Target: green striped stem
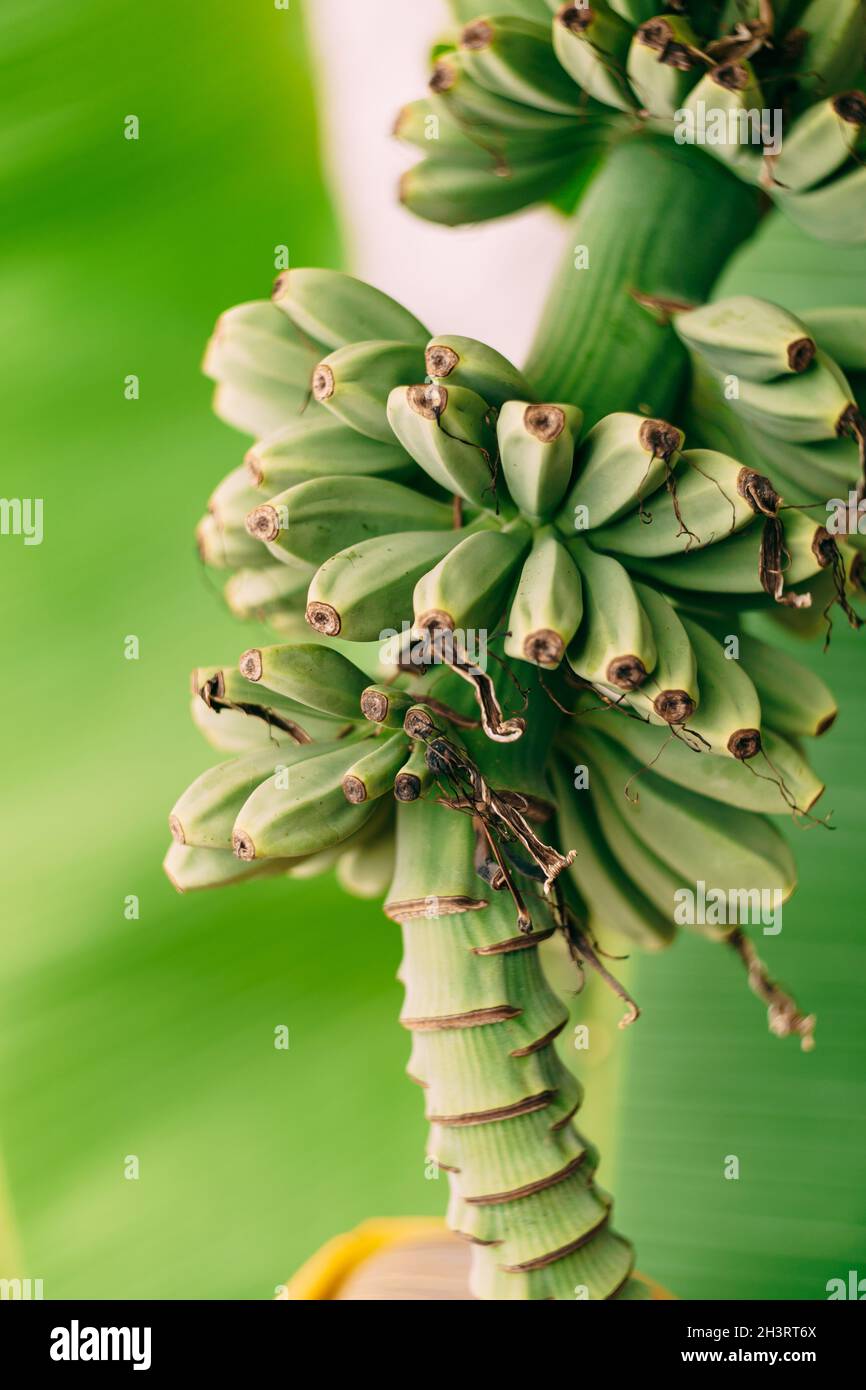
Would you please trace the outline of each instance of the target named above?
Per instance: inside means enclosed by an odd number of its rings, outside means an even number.
[[[540,897],[532,900],[533,934],[520,935],[510,894],[489,890],[474,868],[474,832],[471,817],[427,800],[398,807],[396,872],[385,911],[403,927],[404,954],[400,974],[406,993],[401,1022],[414,1036],[408,1072],[424,1088],[427,1116],[431,1123],[429,1154],[448,1174],[451,1191],[448,1225],[473,1243],[472,1293],[484,1300],[561,1300],[647,1297],[646,1287],[633,1276],[633,1249],[611,1226],[611,1199],[593,1183],[599,1156],[572,1124],[581,1100],[580,1084],[559,1059],[554,1042],[568,1020],[568,1010],[546,981],[537,949],[555,927]]]
[[[633,292],[669,299],[703,303],[729,258],[758,225],[761,196],[700,149],[644,134],[627,139],[613,150],[578,207],[568,235],[568,251],[552,285],[525,370],[543,398],[580,405],[590,426],[612,411],[639,411],[663,418],[673,411],[688,359],[673,331],[634,299]],[[581,269],[584,247],[588,263]]]

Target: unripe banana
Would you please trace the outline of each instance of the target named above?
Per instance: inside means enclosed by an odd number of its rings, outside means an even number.
[[[202,562],[208,566],[219,569],[236,569],[240,567],[256,568],[269,566],[273,560],[266,548],[249,536],[245,529],[221,527],[213,513],[207,513],[198,523],[195,533],[196,543]]]
[[[794,889],[796,875],[790,848],[776,827],[765,818],[707,798],[649,772],[641,777],[635,789],[636,802],[622,795],[623,788],[640,768],[624,752],[596,732],[591,737],[590,775],[598,773],[608,797],[624,823],[662,863],[679,876],[679,887],[692,886],[702,879],[709,890],[713,887],[778,891],[785,902]],[[615,853],[619,846],[607,835]]]
[[[429,338],[429,331],[404,307],[373,286],[341,272],[315,268],[285,270],[278,276],[273,288],[273,302],[306,334],[329,351],[358,341],[388,340],[417,344],[420,348]]]
[[[591,682],[612,686],[621,691],[633,690],[640,686],[655,666],[657,655],[651,626],[627,572],[616,560],[595,553],[584,541],[572,541],[568,549],[581,575],[584,606],[582,623],[568,651],[568,663],[578,675]]]
[[[794,737],[822,735],[831,727],[838,715],[838,707],[831,691],[820,678],[780,648],[769,645],[750,635],[742,635],[740,639],[739,656],[742,666],[754,684],[760,699],[764,720],[776,730]]]
[[[288,563],[279,563],[262,569],[242,569],[233,574],[225,586],[224,595],[230,610],[241,620],[259,619],[264,620],[286,608],[293,609],[304,602],[308,586],[314,572],[312,565],[286,557]]]
[[[636,513],[592,534],[593,545],[622,555],[648,558],[690,552],[718,542],[749,525],[755,518],[755,508],[750,500],[757,485],[760,496],[767,492],[767,482],[728,455],[705,449],[683,451],[675,484],[676,510],[671,496],[663,489],[645,499],[644,515]]]
[[[851,156],[866,147],[866,93],[851,90],[811,106],[796,122],[790,134],[786,136],[781,152],[773,167],[773,182],[785,189],[796,193],[809,189],[827,179],[847,162]]]
[[[639,765],[648,766],[660,777],[710,798],[747,811],[771,815],[791,815],[791,799],[801,811],[808,811],[820,797],[825,788],[797,747],[782,735],[764,726],[762,733],[762,747],[767,756],[766,772],[758,776],[740,760],[719,756],[703,756],[687,743],[687,736],[661,742],[658,729],[637,720],[588,710],[581,712],[581,728],[595,729],[622,747]]]
[[[246,528],[253,537],[267,544],[273,554],[283,555],[318,566],[335,553],[361,541],[399,531],[449,529],[454,524],[450,505],[435,501],[410,488],[379,478],[337,476],[317,479],[295,485],[252,510],[246,518]]]
[[[778,205],[791,221],[808,234],[822,240],[850,244],[862,244],[866,238],[866,219],[863,215],[864,200],[866,196],[866,167],[857,167],[853,172],[841,174],[826,184],[803,193],[787,193],[777,188],[772,191]]]
[[[181,893],[223,887],[256,878],[268,877],[284,872],[288,866],[288,861],[255,862],[245,863],[237,859],[233,853],[224,850],[204,849],[173,842],[168,851],[163,862],[163,870],[175,889]]]
[[[306,341],[295,326],[268,299],[238,304],[220,315],[206,347],[202,367],[203,372],[215,381],[256,388],[265,379],[296,389],[299,405],[306,391],[310,372],[318,355],[317,346]]]
[[[688,92],[702,74],[702,64],[698,52],[698,39],[687,20],[679,16],[669,14],[653,18],[640,25],[629,46],[626,68],[630,83],[643,109],[653,118],[672,117],[682,108]]]
[[[394,779],[405,759],[407,745],[405,736],[401,733],[393,736],[369,740],[361,746],[359,758],[342,777],[343,794],[350,803],[357,804],[383,796],[392,787]]]
[[[414,385],[395,389],[388,399],[387,414],[390,425],[403,447],[427,474],[450,494],[455,493],[479,507],[492,507],[495,499],[496,436],[494,429],[494,413],[485,401],[473,391],[459,386]]]
[[[550,154],[555,147],[551,131],[518,129],[513,126],[495,127],[467,121],[459,116],[445,96],[433,94],[403,106],[397,118],[393,132],[396,138],[419,149],[427,157],[436,161],[454,163],[475,162],[479,152],[490,161],[491,167],[505,176],[514,163],[525,163]],[[579,128],[572,116],[569,130],[561,134],[564,147],[577,144]],[[491,102],[498,99],[486,93]]]
[[[351,804],[343,793],[342,778],[358,759],[358,743],[346,739],[337,748],[319,753],[260,784],[240,809],[232,835],[233,850],[239,859],[293,858],[325,851],[345,840],[363,825],[375,808],[375,801]]]
[[[552,138],[567,142],[575,131],[574,112],[555,113],[502,96],[479,84],[467,70],[467,62],[472,60],[469,50],[459,50],[441,55],[435,63],[429,85],[431,93],[441,98],[462,128],[470,135],[476,135],[488,145],[498,136]]]
[[[350,641],[376,641],[386,629],[399,630],[401,622],[411,620],[413,591],[417,581],[459,541],[463,533],[455,532],[406,532],[369,540],[334,555],[319,568],[310,584],[306,613],[307,623],[326,636],[341,636]]]
[[[523,566],[508,620],[509,631],[503,646],[507,655],[547,668],[558,667],[579,626],[583,612],[582,587],[579,573],[570,555],[552,530],[548,528],[535,535],[532,549]]]
[[[236,306],[220,315],[206,349],[201,370],[218,384],[213,403],[218,417],[247,433],[261,435],[279,427],[297,415],[307,394],[310,375],[318,356],[317,345],[305,341],[295,326],[268,301],[255,301]]]
[[[757,383],[768,382],[778,377],[805,372],[812,365],[816,352],[816,344],[802,321],[779,306],[765,300],[741,294],[674,315],[673,324],[678,335],[688,348],[698,353],[719,372]]]
[[[556,153],[545,159],[533,158],[527,161],[513,161],[506,170],[496,164],[489,153],[482,151],[472,160],[467,159],[457,163],[429,158],[405,172],[400,181],[399,198],[408,210],[427,221],[453,226],[484,221],[506,216],[535,202],[547,201],[574,176],[576,157],[573,141],[564,153]],[[579,149],[589,155],[600,149],[602,143],[595,126],[577,127],[585,135]]]
[[[804,316],[810,332],[820,344],[823,350],[845,370],[866,371],[866,307],[847,305],[833,308],[812,308]]]
[[[765,383],[740,379],[738,386],[738,395],[730,399],[731,408],[738,414],[778,438],[795,442],[810,442],[826,439],[833,439],[850,432],[860,416],[852,390],[843,372],[828,355],[818,349],[814,362],[808,372],[802,375]]]
[[[335,415],[311,401],[302,415],[279,431],[255,443],[247,453],[244,462],[252,486],[271,496],[297,483],[321,476],[377,475],[400,479],[411,476],[413,469],[411,461],[393,439],[387,444],[372,439],[348,427]]]
[[[498,625],[514,581],[515,571],[530,541],[530,534],[525,527],[510,532],[485,530],[475,533],[460,541],[437,565],[418,580],[413,593],[414,623],[418,631],[493,631]]]
[[[320,745],[306,744],[282,748],[273,746],[220,764],[205,771],[188,787],[175,804],[169,816],[169,826],[174,840],[181,844],[230,851],[232,847],[232,829],[239,810],[256,787],[268,777],[273,775],[277,766],[293,767],[320,751]]]
[[[428,765],[426,744],[422,742],[414,742],[408,758],[404,763],[394,779],[394,796],[398,802],[410,802],[418,800],[433,782],[433,775]]]
[[[577,113],[580,108],[581,95],[556,59],[547,27],[515,17],[498,16],[476,20],[463,29],[460,39],[466,70],[479,84],[511,100],[556,113]]]
[[[500,353],[475,339],[453,335],[441,335],[433,338],[426,348],[425,357],[427,375],[438,385],[458,385],[472,390],[485,401],[498,409],[507,401],[519,398],[526,400],[534,400],[534,393],[522,373]]]
[[[532,521],[544,521],[559,506],[572,474],[575,451],[580,435],[584,414],[576,407],[565,404],[529,404],[524,400],[510,400],[501,409],[497,424],[497,434],[503,471],[511,497],[522,512]]]
[[[259,499],[245,470],[242,466],[229,474],[218,486],[209,499],[207,514],[198,525],[196,535],[199,551],[205,563],[217,568],[262,567],[270,565],[272,558],[264,547],[248,534],[244,523],[246,514]]]
[[[698,750],[720,755],[727,755],[744,762],[761,751],[761,705],[756,689],[746,673],[736,660],[728,658],[722,646],[700,625],[683,615],[682,621],[695,654],[701,693],[700,708],[687,720],[687,731],[695,736],[691,741]]]
[[[328,738],[333,737],[334,721],[346,717],[339,712],[329,715],[320,709],[315,714],[312,707],[286,693],[247,678],[236,668],[196,668],[192,674],[192,691],[202,704],[223,718],[238,711],[250,724],[263,726],[269,740],[287,732],[296,742],[309,742],[311,736]],[[340,667],[326,658],[318,663],[318,669],[339,675]],[[256,669],[255,653],[251,652],[245,666]],[[289,654],[295,648],[285,647]],[[272,648],[276,652],[284,649]]]
[[[670,943],[675,933],[672,918],[663,916],[624,873],[613,857],[593,811],[589,793],[575,791],[564,760],[557,760],[552,775],[561,841],[577,849],[577,859],[569,870],[591,915],[591,923],[596,929],[620,932],[645,950],[658,950]]]
[[[247,650],[240,659],[239,670],[243,678],[289,699],[300,705],[340,719],[358,721],[361,695],[368,682],[363,672],[338,651],[318,643],[294,643]]]
[[[417,347],[411,344],[382,341],[366,341],[352,343],[336,350],[317,364],[312,375],[312,397],[353,429],[381,443],[393,443],[392,435],[386,414],[386,406],[390,392],[401,383],[418,377],[421,358]]]
[[[766,168],[762,149],[765,133],[761,124],[761,114],[765,108],[765,101],[750,63],[746,61],[726,61],[714,67],[698,80],[685,99],[683,110],[692,113],[696,120],[700,143],[713,155],[734,169],[738,176],[749,182],[758,182]]]
[[[797,21],[797,28],[806,35],[797,63],[802,82],[810,82],[819,92],[836,91],[849,85],[861,71],[866,40],[866,14],[861,0],[811,0]]]
[[[740,533],[714,545],[694,550],[677,557],[648,560],[642,558],[632,561],[641,573],[679,591],[722,594],[753,594],[768,592],[762,579],[761,553],[764,527],[757,522]],[[788,506],[781,514],[784,548],[782,578],[786,589],[802,584],[833,566],[836,547],[833,537],[804,513]]]
[[[361,712],[366,719],[390,729],[402,729],[404,716],[407,710],[417,703],[416,697],[390,686],[373,685],[365,688],[361,696],[360,703]]]
[[[599,421],[588,434],[578,454],[576,478],[557,517],[557,524],[565,534],[573,535],[579,519],[578,510],[585,508],[587,525],[578,529],[593,529],[604,526],[631,508],[640,509],[642,503],[668,476],[677,465],[684,438],[682,431],[664,421],[616,411]]]
[[[659,8],[659,0],[608,0],[609,8],[635,27],[655,16]]]
[[[564,4],[557,10],[553,27],[553,45],[557,58],[583,92],[605,105],[624,111],[632,112],[636,103],[625,76],[625,66],[633,29],[616,10],[617,6],[609,6],[602,0],[592,0],[589,4]]]
[[[370,843],[365,843],[345,850],[338,862],[336,870],[337,880],[345,891],[361,899],[385,899],[394,873],[395,849],[393,833],[389,831],[380,835]]]
[[[677,725],[690,719],[699,703],[699,688],[696,657],[687,632],[677,612],[666,598],[649,586],[635,582],[634,588],[652,629],[657,655],[656,665],[643,690],[627,697],[629,703],[656,723]]]

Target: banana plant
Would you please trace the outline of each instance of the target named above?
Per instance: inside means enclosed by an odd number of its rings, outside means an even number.
[[[718,906],[733,883],[780,906],[795,889],[796,869],[778,819],[811,819],[823,788],[803,748],[835,721],[833,693],[803,666],[737,626],[745,610],[776,616],[807,633],[838,610],[856,627],[862,563],[854,538],[831,533],[808,508],[828,476],[862,489],[865,426],[846,372],[863,368],[862,324],[852,310],[801,318],[757,298],[707,303],[723,265],[754,228],[769,196],[790,210],[791,150],[752,163],[677,142],[677,116],[707,79],[730,97],[784,72],[805,179],[847,179],[852,150],[827,171],[814,149],[834,126],[813,81],[847,82],[862,6],[835,5],[832,43],[811,41],[814,5],[671,4],[660,17],[639,0],[550,9],[537,0],[480,19],[457,10],[458,27],[438,45],[430,99],[400,116],[398,134],[419,141],[437,129],[438,149],[402,186],[408,205],[443,222],[498,215],[540,198],[578,204],[567,256],[523,370],[484,342],[430,330],[378,289],[335,271],[296,268],[279,275],[271,298],[229,310],[218,322],[204,359],[220,417],[254,439],[241,466],[217,487],[197,533],[204,562],[228,573],[225,598],[237,614],[265,619],[282,641],[241,653],[236,668],[198,667],[192,675],[193,721],[226,760],[203,773],[172,808],[166,871],[181,892],[270,875],[305,876],[334,869],[347,891],[378,899],[403,932],[404,1026],[413,1037],[408,1072],[424,1089],[430,1155],[450,1178],[449,1225],[473,1244],[472,1292],[481,1299],[630,1299],[650,1296],[595,1176],[600,1156],[574,1125],[581,1088],[555,1051],[568,1011],[546,980],[542,957],[555,937],[579,972],[593,970],[622,998],[625,1026],[640,1013],[597,945],[613,931],[637,948],[661,952],[682,927],[739,959],[776,1035],[813,1046],[814,1019],[770,978],[737,916],[682,914],[683,890],[696,885]]]

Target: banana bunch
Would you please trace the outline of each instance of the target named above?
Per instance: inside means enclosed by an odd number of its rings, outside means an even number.
[[[200,777],[173,808],[167,872],[179,888],[213,886],[263,874],[308,875],[334,869],[351,892],[383,894],[394,863],[394,811],[401,804],[444,797],[483,818],[491,750],[516,758],[508,783],[515,793],[558,808],[559,848],[545,853],[521,830],[548,885],[569,862],[570,891],[591,923],[654,949],[673,937],[677,887],[736,883],[786,899],[795,884],[790,854],[767,816],[809,817],[822,788],[799,743],[829,727],[836,709],[824,685],[771,648],[741,634],[743,654],[735,660],[719,640],[743,606],[808,605],[829,572],[850,589],[858,571],[846,548],[806,512],[787,506],[751,452],[688,446],[684,430],[665,420],[617,411],[587,430],[579,407],[537,399],[532,383],[496,350],[463,335],[434,335],[373,288],[334,272],[292,271],[278,279],[273,302],[239,318],[218,389],[268,380],[271,352],[262,348],[261,323],[270,324],[269,343],[295,339],[311,350],[285,394],[286,418],[214,492],[205,525],[210,561],[233,569],[226,596],[237,614],[265,616],[291,642],[245,653],[237,670],[202,667],[193,676],[193,719],[209,741],[232,758]],[[676,329],[707,374],[732,374],[765,393],[785,388],[784,427],[804,418],[828,368],[811,332],[782,309],[732,301],[674,315]],[[483,858],[481,878],[511,884],[521,931],[537,884],[523,852],[509,862]],[[821,325],[833,347],[860,342],[856,322]],[[576,795],[564,773],[565,758],[590,770],[589,790]],[[556,747],[533,755],[540,728],[549,739],[567,713]],[[493,838],[508,816],[493,797]]]
[[[570,209],[610,145],[641,127],[673,136],[679,144],[700,144],[741,179],[765,189],[798,225],[823,240],[857,242],[866,238],[866,173],[859,154],[866,142],[866,94],[851,87],[861,77],[866,49],[865,0],[582,0],[578,4],[519,0],[478,16],[464,0],[451,0],[459,26],[436,43],[428,95],[399,113],[395,135],[424,153],[424,159],[404,176],[400,193],[405,205],[424,218],[452,225],[494,218],[544,199]]]

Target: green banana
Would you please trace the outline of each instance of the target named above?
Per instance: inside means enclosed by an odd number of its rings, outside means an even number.
[[[402,729],[405,712],[417,703],[416,697],[390,686],[372,685],[366,687],[361,696],[360,709],[365,718],[372,722],[383,725],[390,729]]]
[[[701,74],[698,38],[688,21],[680,16],[668,14],[653,18],[640,25],[631,41],[627,54],[626,69],[629,81],[643,109],[653,118],[673,117],[682,107],[689,91]]]
[[[609,8],[635,27],[654,17],[657,13],[659,8],[659,0],[607,0]]]
[[[509,631],[503,646],[507,655],[544,667],[553,668],[558,666],[580,625],[583,612],[582,587],[579,573],[568,552],[551,529],[547,528],[534,535],[532,550],[524,562],[508,621]]]
[[[283,696],[303,707],[340,719],[359,722],[360,698],[368,682],[363,672],[337,650],[318,643],[291,643],[251,649],[243,654],[239,663],[240,674],[247,681]]]
[[[387,415],[391,428],[404,448],[426,473],[450,494],[456,494],[480,507],[490,506],[494,500],[496,447],[493,412],[484,400],[474,392],[462,386],[415,385],[395,389],[388,398]]]
[[[335,553],[361,541],[399,531],[449,529],[454,525],[451,506],[426,497],[414,489],[380,478],[335,476],[319,478],[293,486],[251,511],[246,520],[247,529],[252,536],[268,545],[272,552],[318,566]]]
[[[763,126],[761,113],[765,110],[765,101],[751,64],[746,61],[727,61],[714,67],[698,80],[686,97],[682,110],[694,117],[697,139],[712,155],[730,166],[738,176],[749,182],[758,183],[766,167],[763,151],[767,133]]]
[[[414,742],[409,755],[394,779],[394,796],[398,802],[415,802],[431,785],[433,777],[427,761],[427,748],[423,742]]]
[[[810,189],[831,176],[847,162],[853,154],[861,152],[866,144],[866,94],[857,90],[834,96],[807,109],[794,125],[773,165],[773,182],[785,189],[797,193]]]
[[[415,628],[421,631],[493,631],[498,625],[509,593],[513,585],[515,570],[530,540],[528,529],[522,527],[514,532],[484,530],[468,536],[456,544],[436,566],[419,578],[414,589],[413,600]]]
[[[627,112],[634,111],[635,101],[625,76],[625,66],[633,29],[616,10],[617,6],[609,6],[602,0],[592,0],[591,4],[564,4],[557,10],[553,27],[553,47],[559,61],[581,90],[590,97],[608,106]]]
[[[614,859],[599,825],[588,792],[575,792],[564,760],[557,760],[551,774],[556,800],[561,841],[577,849],[577,859],[569,870],[590,913],[590,924],[594,928],[619,932],[644,950],[658,950],[669,944],[675,934],[672,919],[661,914],[636,884],[628,879]]]
[[[268,877],[285,871],[288,866],[288,861],[275,860],[267,863],[261,862],[245,863],[240,861],[230,852],[184,845],[173,841],[163,861],[163,870],[175,889],[181,893],[223,887],[255,878]]]
[[[857,371],[866,371],[866,308],[854,305],[846,305],[833,308],[816,308],[808,310],[804,316],[810,332],[820,343],[824,351],[846,370]]]
[[[502,354],[475,339],[453,335],[444,335],[433,338],[426,348],[425,356],[427,375],[437,386],[445,383],[464,387],[473,391],[485,401],[498,409],[507,401],[517,398],[528,400],[534,399],[532,388],[521,373]]]
[[[790,815],[792,799],[801,811],[807,812],[824,792],[824,785],[811,768],[800,750],[784,736],[765,726],[762,732],[762,744],[770,767],[759,777],[740,761],[731,758],[701,754],[681,738],[661,742],[658,730],[640,721],[587,710],[581,712],[581,725],[600,732],[623,748],[639,765],[648,766],[660,777],[707,797],[750,812],[773,815]],[[778,776],[788,794],[784,796],[777,781],[770,774],[771,769]]]
[[[472,55],[466,50],[459,50],[442,55],[435,64],[429,84],[431,92],[444,102],[456,121],[469,136],[477,135],[487,145],[494,144],[497,139],[514,137],[545,138],[568,141],[575,132],[574,112],[555,113],[516,101],[492,91],[478,83],[466,69]]]
[[[631,507],[640,508],[643,500],[657,488],[677,465],[684,438],[683,432],[664,421],[616,411],[599,421],[588,434],[578,454],[576,478],[557,518],[557,525],[567,534],[573,534],[584,508],[587,525],[577,528],[594,530],[619,517]]]
[[[529,404],[526,400],[514,399],[503,405],[497,423],[497,436],[503,472],[512,499],[524,514],[533,521],[545,520],[559,506],[572,474],[575,450],[580,436],[583,414],[577,407],[563,404]]]
[[[575,177],[576,157],[574,148],[568,148],[565,153],[555,153],[546,159],[534,158],[525,162],[516,162],[505,169],[492,160],[490,154],[480,151],[474,160],[462,160],[459,164],[433,158],[426,159],[404,173],[399,184],[399,200],[412,213],[425,220],[450,226],[480,222],[506,216],[536,202],[546,202],[563,186],[569,184]],[[591,125],[585,128],[585,157],[591,161],[602,148],[602,140]]]
[[[353,429],[380,443],[393,443],[386,413],[386,405],[390,392],[402,382],[410,381],[418,376],[421,357],[416,345],[374,340],[351,343],[335,350],[315,367],[312,378],[312,392],[314,399]]]
[[[239,811],[232,834],[233,850],[239,859],[295,858],[323,852],[342,842],[362,827],[375,808],[375,801],[351,804],[343,793],[342,778],[358,759],[357,741],[346,739],[337,747],[316,754],[261,783],[251,794]]]
[[[549,30],[544,26],[515,17],[495,16],[474,21],[463,29],[460,39],[466,70],[480,85],[511,100],[558,114],[579,112],[581,95],[558,61],[552,46]]]
[[[739,660],[757,690],[764,718],[774,729],[796,738],[821,735],[831,727],[838,715],[838,707],[831,691],[820,678],[780,648],[769,645],[750,635],[741,635]]]
[[[739,380],[738,394],[730,399],[731,408],[738,414],[777,438],[794,442],[811,442],[826,439],[834,439],[851,430],[853,419],[860,416],[853,392],[843,372],[827,354],[818,349],[812,367],[804,375],[766,383],[754,382],[744,379]]]
[[[680,554],[706,547],[739,531],[755,519],[755,509],[751,502],[749,487],[757,476],[728,455],[705,449],[683,451],[675,485],[676,508],[664,489],[648,497],[644,514],[634,513],[620,521],[592,533],[592,545],[630,557],[654,557]]]
[[[817,346],[802,321],[778,305],[747,295],[738,295],[673,315],[673,325],[678,335],[688,348],[699,353],[706,361],[720,372],[757,383],[769,382],[777,377],[805,372],[812,364]]]
[[[657,655],[656,665],[643,690],[627,697],[629,703],[656,723],[680,724],[691,718],[699,702],[699,688],[696,657],[687,632],[677,612],[665,597],[650,587],[634,581],[635,591],[652,629]]]
[[[321,566],[311,581],[306,612],[308,624],[326,636],[341,636],[350,641],[376,641],[384,631],[398,629],[402,621],[411,619],[413,591],[416,583],[429,568],[439,562],[462,537],[463,532],[403,532],[367,541],[337,553]]]
[[[774,188],[774,196],[778,205],[794,224],[811,236],[831,242],[862,244],[866,237],[866,220],[863,215],[864,198],[866,194],[866,167],[858,167],[852,172],[843,174],[822,186],[802,193],[789,193]]]
[[[254,444],[245,456],[245,466],[253,487],[272,495],[297,483],[321,476],[379,475],[400,479],[410,476],[414,470],[411,461],[393,439],[387,444],[372,439],[346,426],[339,417],[311,401],[304,413],[290,424]]]
[[[230,851],[232,847],[232,830],[238,812],[255,788],[268,777],[274,775],[277,766],[293,767],[320,751],[320,746],[312,743],[285,748],[271,747],[236,758],[207,769],[184,792],[175,804],[169,816],[169,825],[173,838],[179,843],[198,847]]]
[[[795,887],[795,870],[790,849],[778,829],[765,818],[707,798],[646,771],[635,788],[636,801],[625,798],[623,789],[641,767],[611,742],[596,732],[591,738],[590,776],[597,773],[612,804],[616,807],[622,823],[628,826],[654,856],[680,877],[680,886],[690,886],[700,879],[710,886],[778,891],[785,902]]]
[[[388,340],[415,344],[421,347],[429,338],[429,331],[404,307],[373,286],[341,272],[321,269],[299,268],[284,271],[278,276],[273,289],[273,303],[295,323],[300,330],[329,351],[361,341]]]
[[[470,123],[460,116],[446,95],[432,93],[429,97],[411,102],[402,108],[396,120],[393,132],[396,138],[419,149],[425,156],[443,162],[476,164],[480,153],[490,161],[491,167],[504,175],[516,164],[525,164],[550,152],[552,135],[548,129],[519,129],[512,124],[494,128],[476,121]],[[564,146],[577,146],[580,142],[580,128],[572,117],[566,130],[560,134]],[[491,103],[497,100],[491,93],[485,93]]]
[[[317,345],[306,342],[294,326],[267,301],[254,301],[236,306],[220,315],[206,349],[201,370],[218,384],[214,399],[214,410],[220,418],[246,433],[261,435],[281,426],[297,415],[307,394],[310,375],[318,355]]]
[[[340,857],[336,869],[337,880],[345,891],[358,898],[373,900],[385,898],[394,873],[395,854],[393,833],[386,831],[371,842],[346,849]]]
[[[307,588],[314,572],[314,566],[287,558],[288,562],[259,569],[243,569],[234,573],[225,586],[224,595],[229,608],[235,616],[243,620],[255,618],[263,620],[285,608],[294,608],[305,599]]]
[[[219,569],[253,568],[269,566],[273,560],[266,549],[243,529],[221,527],[213,513],[207,513],[197,524],[195,532],[196,543],[202,562],[207,566]]]
[[[244,524],[246,514],[259,498],[250,483],[250,478],[242,466],[229,474],[218,486],[209,499],[207,513],[197,526],[196,535],[200,553],[204,562],[218,568],[235,568],[243,566],[254,568],[268,566],[272,559],[265,548],[249,535]]]
[[[761,751],[761,734],[762,712],[757,691],[745,671],[735,659],[729,659],[721,645],[700,625],[683,615],[682,621],[695,655],[701,694],[700,708],[689,719],[686,727],[689,733],[695,735],[694,747],[718,755],[728,755],[740,761],[748,760]]]
[[[406,750],[406,739],[403,733],[367,741],[366,745],[362,744],[360,757],[342,777],[343,794],[350,803],[357,804],[383,796],[392,786],[396,775],[404,762]]]
[[[633,564],[645,575],[679,591],[725,594],[748,594],[766,592],[762,578],[761,556],[763,526],[755,525],[717,544],[687,552],[680,556],[650,560],[634,558]],[[782,576],[786,589],[802,584],[833,564],[835,547],[831,536],[804,513],[789,506],[782,515],[785,555]]]
[[[567,653],[569,664],[578,675],[591,682],[612,686],[621,691],[632,690],[641,685],[656,664],[657,654],[651,626],[627,572],[616,560],[596,553],[583,542],[573,541],[568,548],[581,576],[584,606],[582,623]]]

